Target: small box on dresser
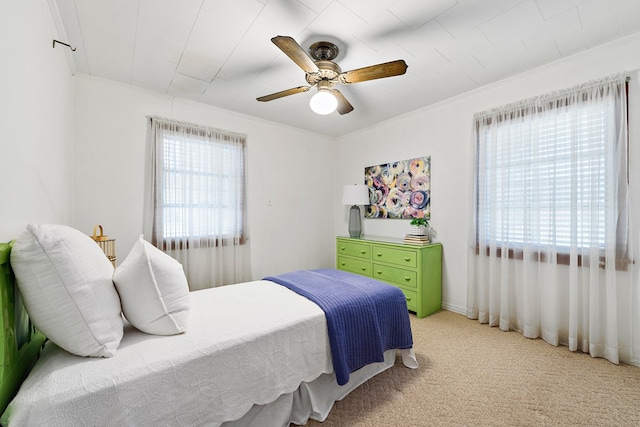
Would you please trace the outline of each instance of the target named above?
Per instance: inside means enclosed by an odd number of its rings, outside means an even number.
[[[442,297],[442,275],[441,271],[442,257],[442,247],[440,243],[434,243],[426,245],[415,245],[403,243],[401,239],[395,239],[380,237],[353,238],[343,237],[337,237],[336,256],[336,265],[338,269],[374,278],[398,287],[402,290],[405,296],[409,310],[415,312],[418,318],[423,318],[440,310]]]

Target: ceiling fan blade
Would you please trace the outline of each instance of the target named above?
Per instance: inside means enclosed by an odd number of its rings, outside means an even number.
[[[297,87],[278,92],[257,98],[256,97],[257,101],[265,102],[291,95],[308,91],[312,86],[301,86]]]
[[[294,39],[288,36],[276,36],[270,40],[280,49],[301,68],[308,73],[319,72],[318,68],[312,59]]]
[[[354,108],[339,90],[335,89],[334,89],[330,91],[336,98],[338,102],[338,105],[337,110],[340,115],[343,115],[353,111]]]
[[[345,84],[354,83],[383,78],[405,74],[408,67],[404,60],[397,60],[389,62],[370,66],[344,72],[339,77],[340,82]]]

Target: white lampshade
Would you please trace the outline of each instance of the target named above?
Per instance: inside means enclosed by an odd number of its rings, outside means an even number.
[[[335,111],[337,107],[338,102],[334,95],[329,92],[325,90],[320,90],[311,98],[310,103],[310,108],[316,113],[322,115],[326,115],[331,113]]]
[[[370,201],[369,198],[369,193],[368,186],[363,184],[352,184],[350,185],[345,185],[343,191],[342,204],[349,205],[368,205]]]

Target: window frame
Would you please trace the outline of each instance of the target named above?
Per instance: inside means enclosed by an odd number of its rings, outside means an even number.
[[[481,249],[480,240],[480,221],[483,214],[480,210],[480,144],[482,122],[487,125],[491,125],[492,117],[482,117],[475,120],[475,162],[474,166],[475,196],[475,220],[474,224],[475,248],[475,254],[479,256],[482,252],[485,256],[492,256],[492,248],[490,244]],[[517,242],[507,241],[495,246],[493,253],[496,257],[517,260],[524,260],[524,245]],[[625,114],[624,124],[626,128],[625,149],[627,153],[625,169],[627,185],[629,181],[629,102],[628,98],[629,90],[629,79],[627,78],[624,88],[625,95],[624,112],[619,111],[616,107],[615,114]],[[538,242],[533,245],[533,250],[529,252],[530,257],[540,262],[550,262],[551,245]],[[560,245],[552,247],[556,254],[554,262],[561,265],[569,265],[571,260],[570,247]],[[586,266],[590,255],[590,247],[580,247],[576,255],[577,266]],[[615,263],[616,270],[626,271],[633,260],[628,259],[628,246],[622,257],[617,256]],[[558,108],[568,105],[565,98],[558,98],[547,103],[546,108]],[[599,268],[605,268],[606,258],[604,254],[604,245],[599,249]],[[523,110],[511,112],[509,120],[525,116],[527,111]],[[539,106],[537,110],[528,114],[533,114],[542,110],[543,106]],[[506,249],[506,254],[502,255]]]
[[[202,140],[201,136],[190,139],[179,131],[174,129],[162,128],[162,134],[157,137],[161,140],[161,147],[156,146],[156,184],[158,188],[154,188],[156,201],[152,237],[152,243],[163,250],[181,250],[202,247],[217,247],[231,244],[238,245],[243,245],[247,243],[246,164],[246,140],[243,136],[239,142],[233,142],[232,137],[238,135],[222,131],[201,127],[197,125],[170,122],[170,124],[186,129],[187,133],[199,134],[206,133],[209,140]],[[217,234],[205,234],[173,235],[167,236],[167,208],[171,206],[178,208],[182,207],[190,211],[203,206],[196,203],[167,203],[167,174],[172,172],[180,176],[191,178],[195,176],[222,176],[230,179],[230,187],[239,188],[240,194],[237,198],[242,202],[238,205],[240,218],[237,222],[239,229]],[[239,159],[241,164],[232,166],[227,175],[204,170],[194,170],[191,163],[182,167],[178,167],[167,164],[166,158],[169,154],[166,149],[168,141],[172,139],[173,144],[177,145],[192,144],[206,144],[223,145],[223,147],[211,146],[211,156],[216,155],[216,150],[225,150],[224,145],[238,144],[241,146],[228,148],[229,150],[240,149]],[[205,210],[210,211],[221,209],[219,204],[205,203]],[[162,230],[162,237],[159,239],[157,230]]]

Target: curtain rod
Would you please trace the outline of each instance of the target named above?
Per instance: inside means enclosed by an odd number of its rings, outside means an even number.
[[[76,50],[76,48],[71,46],[70,44],[66,43],[53,39],[52,46],[54,48],[56,47],[56,43],[63,45],[67,47],[73,52],[77,51]]]

